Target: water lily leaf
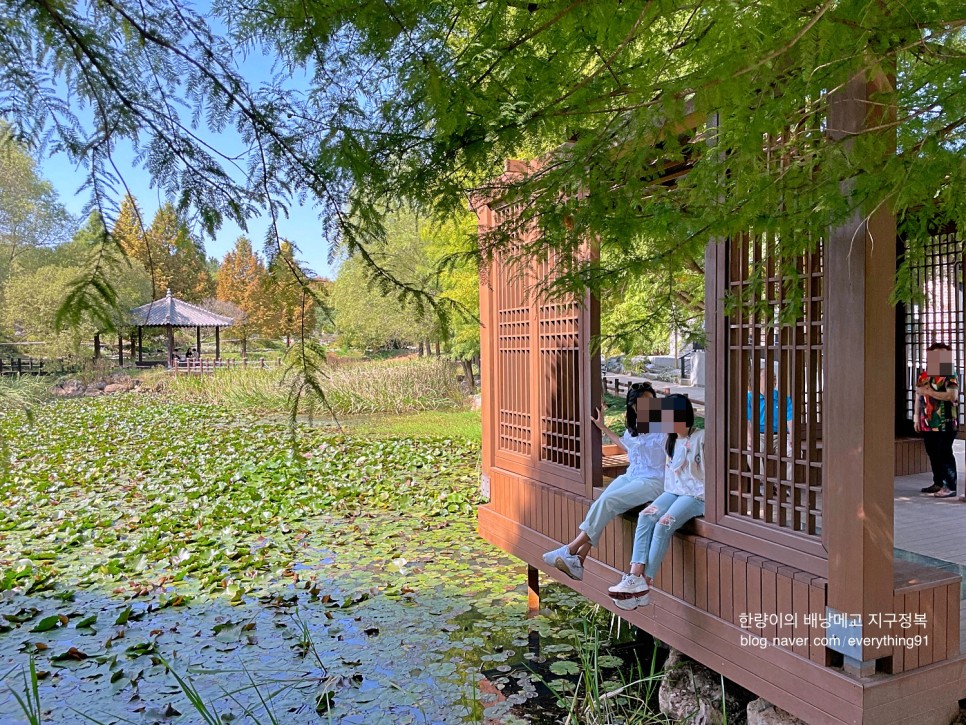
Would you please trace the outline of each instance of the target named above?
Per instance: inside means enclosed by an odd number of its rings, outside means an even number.
[[[550,666],[550,671],[555,674],[561,676],[570,675],[574,675],[578,673],[580,669],[577,663],[569,660],[554,661]]]
[[[31,630],[33,632],[44,632],[49,631],[57,627],[62,623],[59,615],[51,615],[41,619]]]

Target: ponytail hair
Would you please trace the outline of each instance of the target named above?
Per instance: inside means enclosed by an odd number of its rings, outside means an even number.
[[[693,406],[689,398],[685,395],[677,393],[666,397],[665,400],[673,401],[672,404],[673,410],[684,410],[684,421],[689,431],[694,427],[695,417]],[[666,453],[669,458],[673,457],[676,442],[678,435],[672,432],[668,435],[666,443]]]
[[[650,393],[652,397],[656,398],[657,394],[650,382],[639,382],[630,384],[626,396],[626,404],[625,417],[626,429],[632,437],[638,436],[636,401],[646,393]]]

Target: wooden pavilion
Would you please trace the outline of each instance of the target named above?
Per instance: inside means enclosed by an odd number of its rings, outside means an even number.
[[[706,514],[676,533],[647,607],[628,612],[618,610],[605,591],[627,567],[636,519],[619,519],[607,528],[579,583],[546,566],[540,554],[572,539],[590,504],[607,485],[600,468],[604,448],[589,419],[600,398],[600,362],[590,343],[599,331],[599,305],[589,293],[581,299],[545,299],[535,290],[555,272],[552,258],[515,266],[497,254],[481,276],[483,477],[490,499],[478,512],[481,536],[527,563],[532,598],[539,597],[539,570],[808,723],[950,723],[966,693],[966,660],[960,651],[960,575],[894,559],[894,475],[923,468],[922,442],[906,437],[909,416],[904,381],[925,346],[903,334],[909,313],[888,303],[897,261],[896,219],[884,205],[865,217],[857,212],[798,261],[804,312],[793,324],[777,324],[784,279],[769,253],[769,239],[752,233],[710,244],[706,252]],[[757,436],[746,437],[748,390],[758,395],[760,366],[777,369],[779,394],[792,399],[791,456],[787,455],[784,425],[777,445],[760,451]],[[828,134],[841,138],[875,124],[874,83],[857,77],[835,95],[828,118]],[[742,292],[752,269],[766,267],[766,310],[726,313],[725,294]],[[482,235],[519,212],[513,207],[492,199],[474,202]],[[947,230],[930,241],[959,245],[958,315],[949,326],[962,337],[962,237]],[[510,162],[507,174],[527,173],[526,164]],[[675,183],[672,174],[654,183]]]
[[[164,298],[133,309],[131,313],[134,323],[137,327],[137,364],[143,364],[142,336],[144,328],[165,329],[165,334],[168,366],[173,367],[175,358],[174,353],[174,328],[195,328],[196,346],[197,354],[201,355],[201,328],[215,328],[215,360],[220,359],[220,328],[231,326],[235,322],[232,318],[216,314],[206,309],[174,298],[169,288]]]

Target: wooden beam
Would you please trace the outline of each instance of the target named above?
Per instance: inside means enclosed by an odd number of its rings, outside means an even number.
[[[888,301],[896,270],[896,223],[887,203],[872,209],[856,209],[845,223],[830,230],[827,255],[826,374],[823,401],[825,416],[824,502],[823,521],[829,555],[828,604],[831,611],[861,616],[861,626],[849,632],[867,638],[890,633],[873,625],[871,615],[893,611],[893,514],[895,371],[895,312]],[[857,76],[831,97],[828,125],[832,139],[854,149],[854,137],[881,117],[881,98],[871,98],[887,87],[888,79]],[[890,654],[888,647],[864,644],[857,661],[845,661],[857,674],[872,674],[876,659]],[[843,181],[842,195],[849,196],[852,184]]]

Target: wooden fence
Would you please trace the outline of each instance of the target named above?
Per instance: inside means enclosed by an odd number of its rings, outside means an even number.
[[[190,358],[176,361],[172,369],[175,374],[203,374],[212,373],[220,369],[269,369],[282,367],[281,357],[270,360],[261,359],[257,360],[242,359],[238,360],[217,360],[213,358]]]
[[[14,357],[10,356],[6,358],[0,357],[0,375],[44,375],[63,374],[76,371],[76,365],[69,364],[63,359],[45,359]]]

